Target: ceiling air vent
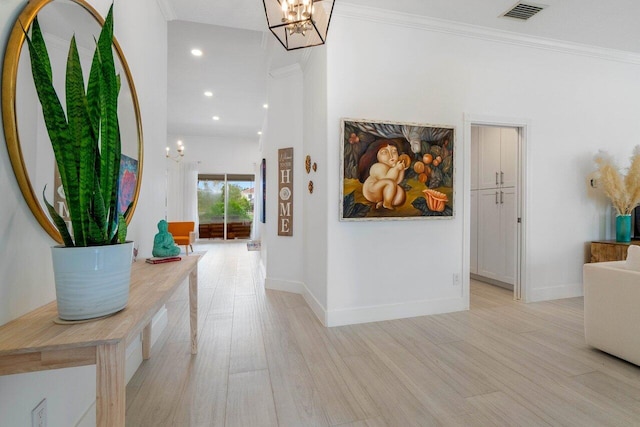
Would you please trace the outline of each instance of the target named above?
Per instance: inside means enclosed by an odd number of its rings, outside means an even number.
[[[519,2],[501,16],[511,18],[522,20],[527,20],[548,6],[545,5],[529,3]]]

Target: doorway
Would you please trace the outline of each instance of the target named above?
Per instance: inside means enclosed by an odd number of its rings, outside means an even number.
[[[467,209],[468,223],[468,246],[464,252],[469,254],[468,273],[469,292],[472,282],[477,286],[476,280],[508,289],[512,294],[514,300],[527,300],[525,276],[524,247],[525,211],[524,207],[525,195],[524,177],[526,145],[528,123],[523,120],[511,120],[474,117],[468,117],[465,121],[465,133],[468,144],[468,163],[464,169],[469,172],[469,209]]]
[[[254,175],[226,174],[216,174],[212,175],[198,175],[198,205],[199,227],[199,238],[230,240],[251,238],[254,213],[255,180]]]

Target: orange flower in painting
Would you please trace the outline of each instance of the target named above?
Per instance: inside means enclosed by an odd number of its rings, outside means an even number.
[[[427,201],[428,208],[432,211],[439,212],[443,212],[448,201],[447,195],[441,192],[431,189],[424,189],[423,192]]]

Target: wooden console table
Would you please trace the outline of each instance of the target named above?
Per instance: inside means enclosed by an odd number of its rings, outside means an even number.
[[[171,296],[179,285],[188,277],[189,281],[190,326],[191,334],[191,354],[197,354],[197,266],[200,255],[184,256],[181,261],[153,265],[139,261],[132,265],[131,287],[128,305],[124,310],[110,317],[90,322],[71,325],[61,325],[53,322],[57,317],[57,308],[55,300],[0,327],[0,375],[5,375],[96,364],[96,407],[97,427],[125,426],[126,393],[125,372],[125,351],[127,346],[142,334],[142,350],[144,359],[150,358],[151,319]]]
[[[590,253],[591,251],[591,258],[590,262],[597,262],[616,261],[625,260],[626,258],[629,245],[640,245],[640,240],[633,240],[627,243],[621,242],[617,242],[614,240],[608,240],[606,241],[595,241],[591,242]]]

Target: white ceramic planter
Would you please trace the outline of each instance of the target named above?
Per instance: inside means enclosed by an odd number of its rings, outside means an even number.
[[[128,242],[123,244],[86,247],[52,247],[52,255],[59,317],[64,320],[84,320],[108,315],[123,309],[127,304],[129,293],[132,257],[133,242]]]

